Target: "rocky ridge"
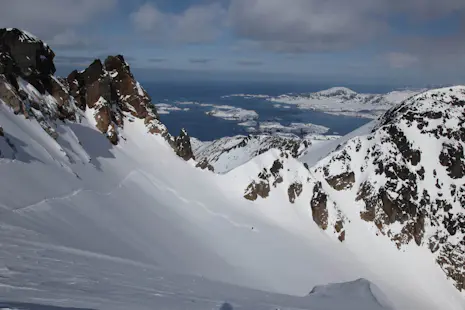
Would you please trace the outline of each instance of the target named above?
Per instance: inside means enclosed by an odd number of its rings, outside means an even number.
[[[170,135],[166,127],[160,121],[156,110],[148,94],[134,77],[127,63],[122,55],[110,56],[103,62],[97,59],[87,68],[82,71],[74,71],[65,79],[59,79],[54,76],[56,70],[53,62],[55,55],[48,45],[32,35],[20,30],[14,29],[0,29],[0,100],[13,109],[16,114],[23,114],[26,118],[33,117],[50,136],[57,138],[58,134],[55,130],[58,122],[79,122],[82,117],[92,118],[96,128],[106,136],[113,145],[119,144],[121,138],[120,130],[124,128],[125,119],[129,121],[134,118],[143,119],[148,133],[161,135],[179,156],[186,160],[194,159],[190,144],[190,138],[186,131],[182,130],[179,137],[174,137]]]
[[[287,192],[291,203],[309,204],[315,223],[323,230],[343,241],[350,238],[350,224],[370,225],[378,235],[390,239],[400,251],[413,245],[427,248],[440,267],[459,291],[465,290],[465,114],[465,85],[428,91],[410,98],[387,112],[370,134],[351,139],[308,171],[294,159],[283,156],[261,173],[245,189],[244,198],[251,200],[269,197],[275,187]],[[272,168],[280,166],[279,172],[271,172]],[[283,179],[287,182],[276,182]]]

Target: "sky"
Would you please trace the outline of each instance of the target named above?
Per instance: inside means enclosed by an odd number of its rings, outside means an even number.
[[[260,79],[326,81],[353,83],[392,83],[401,86],[435,84],[465,84],[465,1],[459,0],[74,0],[0,0],[0,27],[15,27],[27,30],[48,43],[57,54],[56,63],[61,70],[88,65],[95,58],[103,58],[110,54],[123,54],[132,67],[147,76],[179,76],[246,79],[253,77]]]

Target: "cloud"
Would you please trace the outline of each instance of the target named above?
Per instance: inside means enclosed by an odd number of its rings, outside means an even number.
[[[98,57],[82,56],[62,56],[64,55],[55,57],[54,61],[57,63],[73,64],[78,63],[89,63],[89,64],[97,58]]]
[[[236,35],[249,40],[260,42],[263,47],[280,52],[306,52],[317,51],[340,50],[374,37],[378,33],[387,28],[386,22],[373,14],[377,7],[371,2],[379,2],[379,0],[291,0],[287,1],[273,0],[231,0],[229,11],[229,22]]]
[[[264,64],[262,61],[254,60],[240,60],[236,62],[238,65],[245,66],[260,66]]]
[[[72,45],[76,46],[81,45],[85,42],[73,29],[86,24],[102,14],[116,7],[118,0],[39,0],[2,0],[0,14],[0,27],[14,27],[27,30],[44,40],[53,42],[56,45]]]
[[[404,18],[412,23],[413,28],[432,20],[445,17],[453,13],[465,20],[465,1],[461,0],[328,0],[231,0],[228,12],[229,23],[232,30],[239,38],[256,42],[263,48],[278,52],[304,53],[313,52],[337,51],[358,48],[377,39],[392,36],[391,29],[398,18]]]
[[[416,56],[410,54],[399,52],[389,52],[391,53],[387,53],[384,57],[385,59],[388,63],[391,68],[395,68],[400,69],[410,67],[418,63],[420,59]]]
[[[188,60],[190,63],[195,64],[205,64],[209,63],[213,61],[213,59],[205,58],[192,58]]]
[[[88,38],[78,35],[74,30],[68,29],[64,31],[56,34],[51,37],[51,39],[45,41],[53,48],[72,49],[77,49],[89,47],[94,41]]]
[[[177,14],[163,12],[153,3],[147,2],[130,15],[130,19],[135,29],[149,37],[153,40],[165,42],[188,43],[199,43],[212,41],[221,35],[221,26],[226,15],[226,11],[219,3],[214,3],[203,5],[195,5],[188,8],[184,11]]]
[[[166,58],[150,58],[146,61],[153,63],[160,63],[168,61]]]

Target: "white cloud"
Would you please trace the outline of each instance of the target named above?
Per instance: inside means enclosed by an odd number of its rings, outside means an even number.
[[[157,31],[158,33],[160,27],[163,27],[163,23],[165,16],[152,4],[147,2],[143,5],[135,12],[130,15],[131,20],[136,29],[142,31]]]
[[[402,16],[411,21],[410,27],[414,28],[423,22],[453,13],[465,20],[465,0],[314,0],[231,0],[229,10],[229,22],[236,35],[240,38],[257,42],[264,48],[280,52],[304,52],[337,51],[354,48],[378,38],[387,38],[391,36],[389,30],[393,25],[392,16]],[[465,29],[462,29],[461,38],[465,38]]]
[[[195,5],[178,14],[174,14],[160,11],[154,4],[147,2],[130,15],[130,19],[137,30],[142,32],[154,39],[162,41],[189,43],[207,42],[216,39],[221,33],[222,22],[226,14],[226,10],[220,5],[216,3],[204,5]]]
[[[74,45],[79,40],[74,29],[86,24],[91,21],[98,21],[99,15],[115,8],[118,0],[19,0],[2,0],[0,12],[0,27],[14,27],[27,30],[46,41],[51,40],[56,40],[56,42],[65,43],[65,40],[71,40],[64,37],[71,33]]]
[[[237,35],[244,38],[261,42],[263,46],[276,51],[291,52],[321,51],[347,48],[358,42],[362,42],[372,37],[387,27],[386,22],[373,14],[378,9],[375,4],[379,0],[290,0],[286,1],[276,0],[231,0],[229,11],[230,23]]]

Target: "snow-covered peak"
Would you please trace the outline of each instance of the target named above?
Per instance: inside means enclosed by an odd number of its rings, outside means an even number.
[[[465,162],[464,158],[465,142],[465,86],[458,86],[427,91],[414,96],[388,111],[369,135],[353,138],[336,152],[318,163],[314,170],[317,179],[321,179],[324,190],[329,197],[335,197],[335,205],[327,209],[338,208],[350,218],[355,218],[359,212],[359,218],[373,226],[378,234],[385,236],[394,242],[399,249],[421,246],[430,250],[434,259],[459,290],[465,290],[463,265],[465,261]],[[354,202],[350,208],[345,208],[349,200]]]
[[[358,132],[336,141],[331,146],[337,149],[311,167],[308,178],[302,178],[303,167],[295,166],[291,159],[279,159],[257,175],[253,181],[246,184],[244,194],[247,199],[259,202],[261,198],[278,199],[280,192],[283,199],[289,198],[291,203],[306,205],[310,204],[314,221],[320,228],[341,241],[350,243],[362,230],[390,243],[393,248],[412,253],[422,252],[422,259],[436,264],[436,269],[441,271],[459,291],[465,290],[465,272],[463,268],[465,261],[465,129],[465,86],[456,86],[428,91],[414,96],[388,111],[379,121],[374,121]],[[314,151],[321,155],[328,151],[325,147],[310,152],[301,160],[313,163]],[[297,180],[293,183],[284,181],[287,179]]]
[[[270,135],[254,135],[244,136],[241,135],[232,137],[226,137],[210,142],[202,142],[195,139],[193,146],[193,150],[196,160],[205,165],[211,165],[216,173],[226,173],[246,163],[257,156],[273,149],[284,151],[289,151],[292,156],[297,158],[303,155],[307,149],[312,143],[311,139],[301,139],[296,136]]]
[[[333,87],[326,90],[324,90],[314,93],[315,95],[331,97],[346,97],[348,98],[356,96],[357,94],[356,92],[348,88],[344,87]]]

